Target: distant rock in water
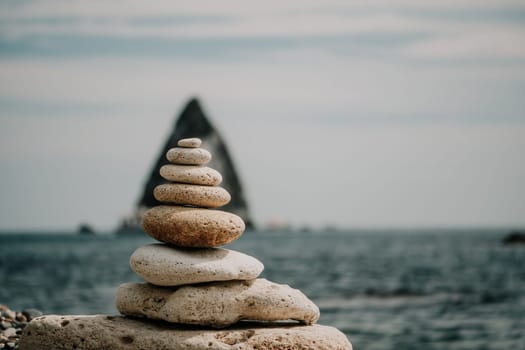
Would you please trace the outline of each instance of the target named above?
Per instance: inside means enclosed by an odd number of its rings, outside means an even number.
[[[159,185],[168,182],[159,174],[159,169],[164,165],[169,163],[166,158],[166,154],[168,150],[177,146],[177,142],[182,139],[193,138],[198,138],[202,140],[202,148],[209,150],[213,156],[209,166],[222,174],[223,178],[222,185],[231,195],[231,202],[220,209],[235,213],[243,219],[247,228],[253,228],[253,222],[251,218],[240,180],[236,171],[224,140],[215,128],[205,116],[197,99],[192,99],[186,106],[176,122],[175,126],[165,143],[158,157],[156,162],[153,166],[146,184],[141,198],[138,204],[138,210],[142,212],[145,208],[149,208],[162,204],[154,198],[154,188]]]
[[[505,244],[525,244],[525,231],[513,231],[504,237],[503,242]]]
[[[78,229],[78,233],[84,235],[94,235],[95,233],[95,231],[89,224],[83,223],[81,224],[80,224]]]

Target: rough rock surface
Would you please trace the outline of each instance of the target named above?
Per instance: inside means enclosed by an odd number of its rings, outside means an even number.
[[[192,148],[196,148],[200,147],[202,143],[201,139],[197,138],[185,138],[187,139],[182,139],[177,142],[177,145],[180,147]]]
[[[165,179],[169,181],[199,185],[214,186],[219,185],[222,181],[222,175],[217,171],[209,167],[201,166],[167,164],[162,166],[160,169],[160,175]]]
[[[301,292],[286,285],[277,284],[263,279],[257,279],[253,281],[233,281],[175,287],[158,287],[148,284],[129,283],[123,284],[117,289],[116,298],[116,307],[122,314],[130,316],[141,316],[176,323],[223,327],[228,326],[242,320],[270,321],[295,320],[310,324],[315,323],[319,317],[319,308]]]
[[[263,264],[255,258],[236,251],[219,248],[188,249],[178,248],[162,244],[150,244],[138,248],[132,255],[130,259],[130,266],[133,271],[148,282],[160,286],[172,286],[217,281],[240,280],[249,280],[257,278],[264,269]]]
[[[185,165],[203,165],[209,162],[212,157],[209,151],[201,148],[184,148],[176,147],[171,149],[167,151],[166,157],[168,161],[174,164]]]
[[[234,214],[218,210],[215,210],[177,206],[157,206],[146,211],[143,217],[143,228],[150,236],[157,240],[183,247],[214,247],[224,245],[238,238],[244,232],[245,226],[243,220]]]
[[[344,334],[332,327],[318,325],[308,326],[293,326],[280,324],[256,325],[247,322],[235,325],[235,328],[220,330],[197,329],[168,323],[133,319],[117,316],[61,316],[51,315],[37,318],[25,328],[20,344],[20,350],[46,350],[50,349],[63,350],[93,350],[97,349],[134,350],[162,349],[167,350],[309,350],[352,350],[352,346]]]
[[[213,208],[219,207],[227,204],[231,200],[231,196],[224,188],[220,187],[204,186],[187,184],[173,183],[168,183],[157,186],[154,190],[154,195],[157,200],[164,203],[173,203],[183,205],[192,205],[200,207]]]

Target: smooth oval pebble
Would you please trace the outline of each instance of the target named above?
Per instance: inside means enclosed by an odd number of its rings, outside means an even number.
[[[177,142],[177,144],[179,147],[190,148],[196,148],[200,147],[202,143],[201,139],[197,138],[185,138],[187,139],[182,139]]]
[[[199,207],[214,208],[228,204],[230,202],[231,198],[230,194],[223,187],[202,186],[198,185],[173,183],[158,185],[154,190],[154,197],[159,201],[165,203],[173,203],[183,205],[191,205]]]
[[[203,165],[209,162],[212,157],[209,151],[201,148],[183,148],[175,147],[177,148],[172,148],[167,152],[166,157],[168,161],[174,164],[185,165]]]
[[[132,255],[130,259],[130,268],[138,275],[148,282],[160,286],[173,286],[217,281],[240,280],[249,280],[257,278],[264,269],[263,264],[255,258],[237,251],[219,248],[188,249],[178,248],[158,243],[139,247]]]
[[[239,216],[224,211],[189,207],[160,205],[152,208],[144,213],[142,222],[145,232],[155,239],[164,242],[184,247],[215,247],[224,245],[238,238],[244,232],[245,226],[244,222]]]
[[[222,175],[217,171],[209,167],[201,166],[167,164],[160,167],[160,175],[165,179],[169,181],[176,181],[174,182],[211,186],[218,186],[222,181]]]
[[[319,308],[300,291],[289,286],[271,282],[265,279],[257,279],[252,281],[231,281],[173,287],[159,287],[148,284],[128,283],[120,285],[116,293],[116,306],[121,314],[131,316],[139,316],[176,323],[189,324],[217,327],[225,327],[244,319],[259,321],[266,321],[297,320],[309,325],[315,323],[319,317]]]

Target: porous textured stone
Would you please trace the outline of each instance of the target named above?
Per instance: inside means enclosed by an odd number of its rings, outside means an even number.
[[[145,212],[142,221],[145,232],[155,239],[164,242],[184,247],[214,247],[224,245],[238,238],[244,231],[245,225],[242,219],[234,214],[218,210],[177,206],[172,206],[160,205],[152,208]]]
[[[315,323],[319,317],[319,308],[301,292],[286,285],[277,284],[263,279],[257,279],[252,281],[232,281],[174,287],[157,287],[150,284],[129,283],[123,284],[117,289],[116,298],[116,306],[120,313],[124,315],[146,317],[152,319],[158,319],[175,323],[190,324],[217,327],[225,327],[244,319],[262,321],[296,320],[309,324]]]
[[[318,325],[306,326],[283,324],[254,325],[248,322],[237,324],[232,328],[221,330],[207,330],[168,324],[164,322],[156,322],[126,318],[128,317],[99,315],[91,316],[66,316],[50,315],[37,318],[27,325],[20,340],[20,350],[98,350],[102,349],[131,350],[257,350],[352,350],[352,346],[344,334],[332,327]]]
[[[132,255],[130,259],[130,268],[138,275],[148,282],[160,286],[174,286],[216,281],[241,280],[251,280],[257,278],[264,269],[263,264],[255,258],[236,251],[219,248],[186,249],[160,244],[150,244],[138,248]]]
[[[189,184],[171,183],[167,183],[155,187],[154,192],[154,197],[159,201],[165,203],[172,203],[184,205],[191,205],[200,207],[215,208],[225,205],[230,202],[231,198],[230,194],[223,187],[193,185]]]
[[[196,148],[200,147],[202,143],[201,139],[197,138],[185,138],[187,139],[182,139],[177,142],[178,147],[192,148]]]
[[[200,148],[182,148],[176,147],[171,149],[167,151],[166,157],[168,161],[174,164],[185,165],[203,165],[207,163],[211,160],[211,156],[210,152],[204,149]]]
[[[222,175],[217,171],[209,167],[201,166],[167,164],[160,167],[160,175],[165,179],[169,181],[199,185],[216,186],[222,182]]]

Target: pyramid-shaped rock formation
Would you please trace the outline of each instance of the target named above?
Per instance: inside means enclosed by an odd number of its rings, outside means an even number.
[[[138,202],[137,214],[141,217],[144,209],[148,209],[154,206],[159,205],[159,201],[155,197],[153,191],[155,187],[164,182],[164,176],[158,171],[168,162],[165,156],[167,151],[178,146],[178,141],[190,137],[197,137],[201,139],[207,150],[213,151],[213,158],[210,164],[222,174],[223,179],[222,186],[230,192],[231,196],[231,201],[225,205],[226,210],[234,213],[244,219],[247,229],[253,229],[254,225],[251,216],[248,203],[244,193],[241,178],[235,167],[225,139],[206,114],[200,103],[196,98],[192,98],[183,109],[177,119],[173,128],[166,139],[159,153],[154,165],[151,169],[142,194]],[[125,227],[121,228],[125,231]]]
[[[25,329],[21,349],[43,349],[50,345],[57,349],[82,349],[103,348],[126,349],[335,349],[345,350],[352,348],[345,336],[335,328],[315,325],[319,317],[319,308],[301,292],[286,285],[278,284],[259,277],[264,265],[254,257],[220,247],[240,238],[246,225],[238,215],[215,209],[229,203],[230,194],[221,187],[221,174],[205,165],[211,160],[211,153],[201,148],[201,139],[193,138],[180,140],[177,147],[169,150],[166,155],[170,163],[161,167],[160,174],[168,183],[157,186],[154,190],[154,197],[163,204],[150,209],[143,215],[143,228],[152,237],[161,242],[140,247],[131,255],[130,264],[133,271],[148,283],[127,283],[120,286],[116,294],[116,307],[124,317],[54,316],[43,317]]]

